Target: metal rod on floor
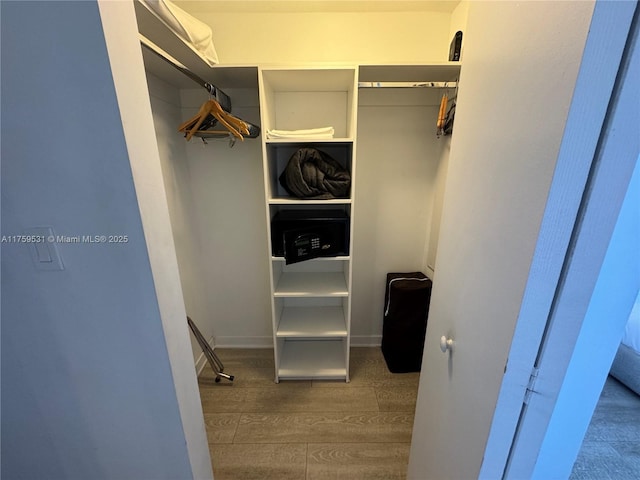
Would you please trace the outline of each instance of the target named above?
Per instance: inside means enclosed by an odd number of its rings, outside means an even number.
[[[187,316],[187,321],[190,328],[198,343],[202,349],[205,356],[212,369],[216,375],[215,382],[219,382],[221,377],[233,382],[235,376],[223,373],[224,367],[221,361],[206,340],[190,317]]]

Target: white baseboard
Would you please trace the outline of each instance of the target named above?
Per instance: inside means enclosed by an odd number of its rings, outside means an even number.
[[[351,338],[351,343],[350,341],[352,347],[378,347],[381,345],[382,335],[376,335],[362,336],[352,335]]]
[[[429,265],[427,265],[426,268],[426,274],[432,281],[435,273],[433,267]]]
[[[225,337],[217,336],[215,339],[215,348],[273,348],[273,337],[269,336],[261,337],[231,337],[229,336]]]
[[[272,337],[218,337],[209,339],[209,343],[214,349],[219,348],[273,348],[273,341]],[[351,346],[356,347],[378,347],[381,345],[382,335],[365,335],[361,336],[355,335],[351,335]],[[203,353],[197,358],[196,368],[199,374],[206,363],[206,359]]]
[[[272,337],[211,337],[208,341],[208,343],[214,351],[218,348],[273,348],[273,341]],[[195,361],[196,374],[199,376],[207,363],[207,359],[204,353],[202,351]]]

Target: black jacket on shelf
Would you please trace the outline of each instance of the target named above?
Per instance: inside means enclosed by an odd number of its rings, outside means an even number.
[[[279,178],[280,183],[285,190],[291,195],[298,198],[319,199],[348,198],[350,192],[351,178],[350,173],[332,157],[326,153],[314,148],[305,147],[297,150],[290,159],[287,166]]]

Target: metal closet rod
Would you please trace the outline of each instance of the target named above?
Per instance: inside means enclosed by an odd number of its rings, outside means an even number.
[[[458,84],[458,81],[442,82],[372,82],[358,82],[358,88],[457,88]]]
[[[217,90],[215,86],[204,80],[192,72],[180,62],[151,41],[143,35],[139,33],[139,38],[142,45],[189,78],[204,88],[211,94],[215,96]],[[458,81],[440,82],[372,82],[358,82],[358,88],[457,88]]]
[[[205,88],[211,95],[215,96],[217,92],[217,88],[213,85],[207,82],[192,72],[180,62],[143,35],[139,33],[139,38],[142,45],[189,78],[199,85]]]

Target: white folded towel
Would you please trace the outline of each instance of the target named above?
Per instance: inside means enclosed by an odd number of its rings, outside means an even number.
[[[295,130],[275,130],[277,129],[267,130],[267,134],[268,138],[277,139],[281,138],[283,139],[290,138],[299,139],[303,138],[320,139],[332,139],[334,136],[334,128],[330,126],[328,127],[324,127],[311,129]]]

